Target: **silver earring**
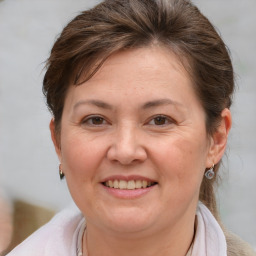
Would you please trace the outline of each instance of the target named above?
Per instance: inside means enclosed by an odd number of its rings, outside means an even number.
[[[214,169],[214,163],[213,165],[210,169],[205,172],[205,177],[210,180],[214,177],[215,174]]]
[[[62,170],[61,168],[61,164],[59,164],[59,172],[60,180],[62,180],[65,176],[65,175]]]

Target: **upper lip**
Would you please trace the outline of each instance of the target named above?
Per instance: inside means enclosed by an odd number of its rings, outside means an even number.
[[[135,180],[135,181],[138,180],[152,182],[156,182],[156,180],[146,177],[138,175],[131,175],[127,176],[121,175],[111,175],[113,176],[109,176],[105,178],[101,181],[102,183],[106,182],[110,180],[114,181],[115,180],[124,180],[126,181]]]

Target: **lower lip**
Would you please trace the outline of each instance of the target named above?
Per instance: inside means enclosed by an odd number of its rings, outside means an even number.
[[[150,187],[139,189],[127,190],[129,189],[118,189],[107,187],[103,185],[102,185],[107,192],[112,195],[118,198],[127,199],[135,199],[141,197],[146,194],[150,192],[150,191],[156,187],[156,185],[154,185]]]

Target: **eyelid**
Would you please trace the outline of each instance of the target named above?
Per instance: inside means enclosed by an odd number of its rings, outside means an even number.
[[[81,120],[81,124],[83,125],[96,126],[100,126],[104,125],[109,124],[108,120],[103,116],[99,114],[92,114],[94,115],[89,115],[85,117]],[[104,124],[103,122],[103,124],[98,124],[98,125],[96,124],[88,123],[88,121],[93,119],[94,118],[99,118],[103,119]]]
[[[148,125],[157,126],[161,126],[159,127],[164,126],[171,124],[175,123],[173,124],[177,123],[176,122],[174,119],[169,116],[162,114],[157,114],[151,117],[150,118],[146,123]],[[150,124],[150,122],[154,120],[154,119],[158,117],[165,118],[168,122],[167,124],[159,125],[154,124]]]

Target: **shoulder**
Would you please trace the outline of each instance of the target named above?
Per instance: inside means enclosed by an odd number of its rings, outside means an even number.
[[[54,216],[52,220],[42,227],[35,232],[13,250],[6,256],[49,256],[53,255],[57,256],[61,255],[62,256],[66,255],[70,250],[73,241],[73,235],[78,225],[83,217],[81,213],[76,209],[70,208],[62,211]]]
[[[241,239],[236,235],[230,232],[226,231],[225,230],[225,234],[227,243],[227,249],[228,251],[227,256],[256,256],[256,252],[251,248],[249,244]]]

